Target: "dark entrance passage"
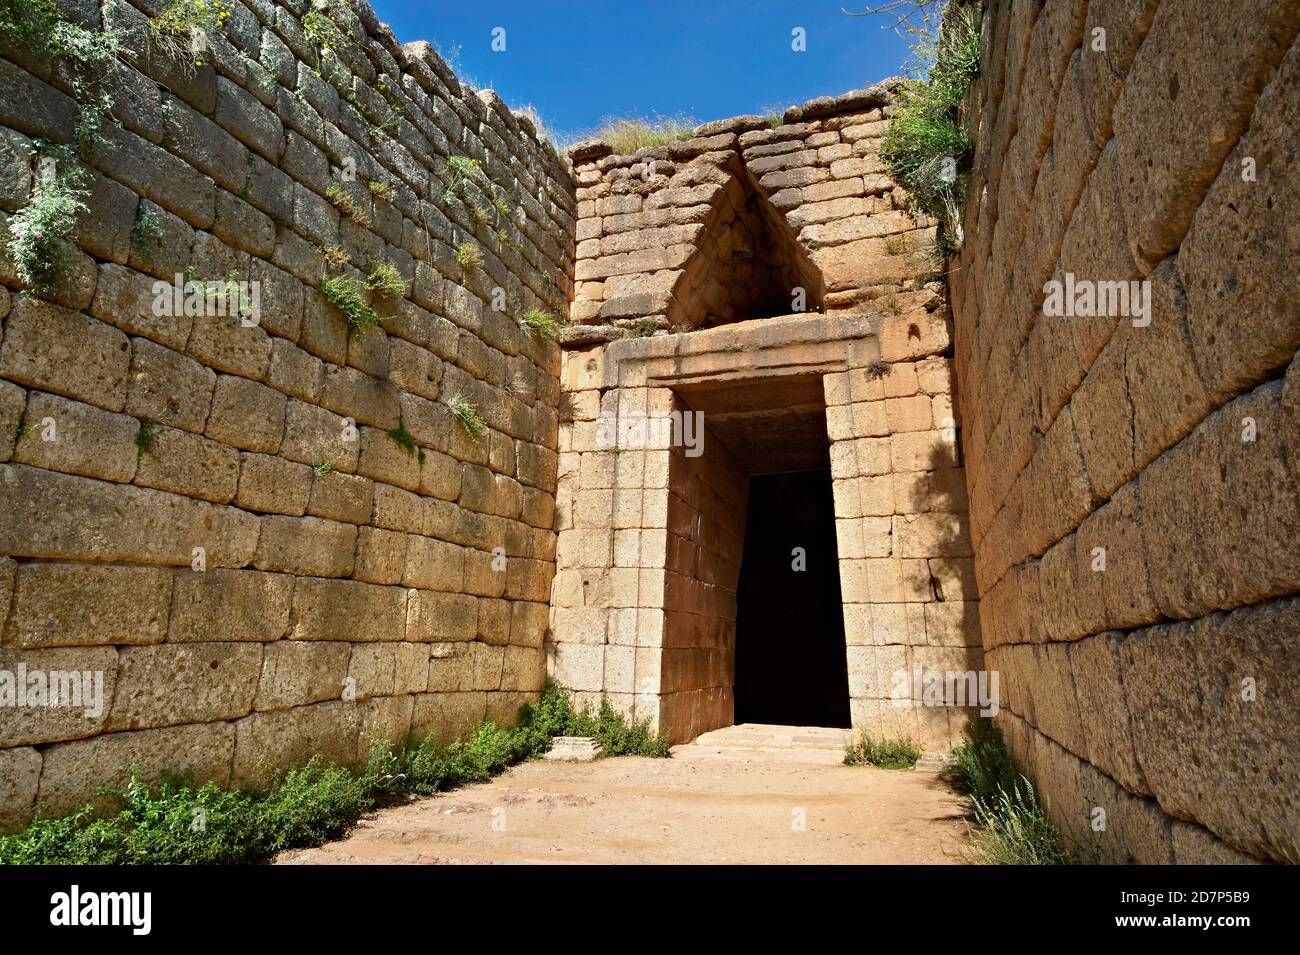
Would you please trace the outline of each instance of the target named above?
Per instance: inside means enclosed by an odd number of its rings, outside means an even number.
[[[848,680],[830,471],[823,470],[751,476],[744,549],[738,585],[734,699],[736,723],[749,722],[848,728],[850,724]],[[803,570],[798,569],[796,549],[803,548]]]

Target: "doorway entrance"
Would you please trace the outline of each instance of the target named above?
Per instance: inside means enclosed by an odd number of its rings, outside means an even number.
[[[847,665],[830,470],[751,475],[743,557],[738,582],[734,694],[736,722],[849,728],[850,718]]]

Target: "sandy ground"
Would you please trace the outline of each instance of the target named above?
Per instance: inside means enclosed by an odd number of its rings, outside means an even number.
[[[589,763],[530,762],[516,767],[487,783],[385,809],[364,820],[346,838],[321,847],[284,854],[276,861],[289,864],[452,863],[742,863],[873,863],[940,864],[959,863],[964,832],[963,803],[933,770],[891,771],[841,765],[841,752],[828,747],[804,746],[788,735],[768,745],[703,738],[689,746],[674,747],[673,759],[611,758]]]

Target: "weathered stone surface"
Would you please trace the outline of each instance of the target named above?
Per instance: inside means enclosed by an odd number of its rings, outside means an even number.
[[[235,739],[231,783],[247,785],[265,784],[264,774],[259,768],[259,759],[263,758],[272,766],[301,766],[317,755],[344,765],[354,765],[358,762],[357,739],[360,726],[360,714],[356,704],[340,701],[328,701],[279,712],[257,712],[233,723]]]
[[[252,643],[187,643],[187,644],[129,648],[121,650],[116,693],[105,729],[109,731],[158,727],[183,723],[206,723],[237,718],[250,712],[262,665],[262,647]]]
[[[31,820],[43,762],[41,753],[31,747],[13,747],[0,750],[0,833],[6,834],[19,831],[27,826]]]
[[[22,650],[6,648],[0,651],[0,670],[7,674],[6,682],[15,694],[12,703],[6,704],[6,719],[0,725],[0,747],[83,738],[102,732],[108,719],[117,679],[117,651],[110,647],[67,648]],[[20,687],[25,691],[21,698],[17,695]]]
[[[14,301],[11,312],[5,321],[5,336],[0,351],[0,374],[16,382],[87,402],[112,411],[121,411],[126,401],[127,371],[130,360],[130,342],[120,331],[79,313],[21,294]]]
[[[303,577],[295,582],[292,638],[309,640],[389,641],[403,639],[406,628],[407,591],[399,587],[385,587],[347,580],[333,580]]]
[[[120,482],[129,482],[135,474],[137,453],[133,440],[140,424],[130,416],[103,411],[90,405],[32,391],[24,415],[24,432],[19,438],[12,454],[15,461],[39,467]]]
[[[349,644],[341,642],[278,641],[265,647],[253,708],[259,711],[288,709],[292,707],[339,698],[345,686],[351,652]]]
[[[107,566],[54,562],[25,563],[18,568],[12,587],[13,607],[4,629],[4,643],[21,648],[114,644],[143,644],[160,642],[166,634],[172,594],[172,571],[160,568]]]

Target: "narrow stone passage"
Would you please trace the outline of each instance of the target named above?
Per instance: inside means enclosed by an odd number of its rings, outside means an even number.
[[[277,862],[304,864],[434,863],[832,863],[960,864],[964,803],[933,770],[891,771],[841,765],[843,731],[747,724],[706,734],[692,744],[675,747],[671,760],[626,757],[579,764],[535,761],[514,768],[491,782],[389,808],[365,820],[347,838],[318,848],[283,854]]]

